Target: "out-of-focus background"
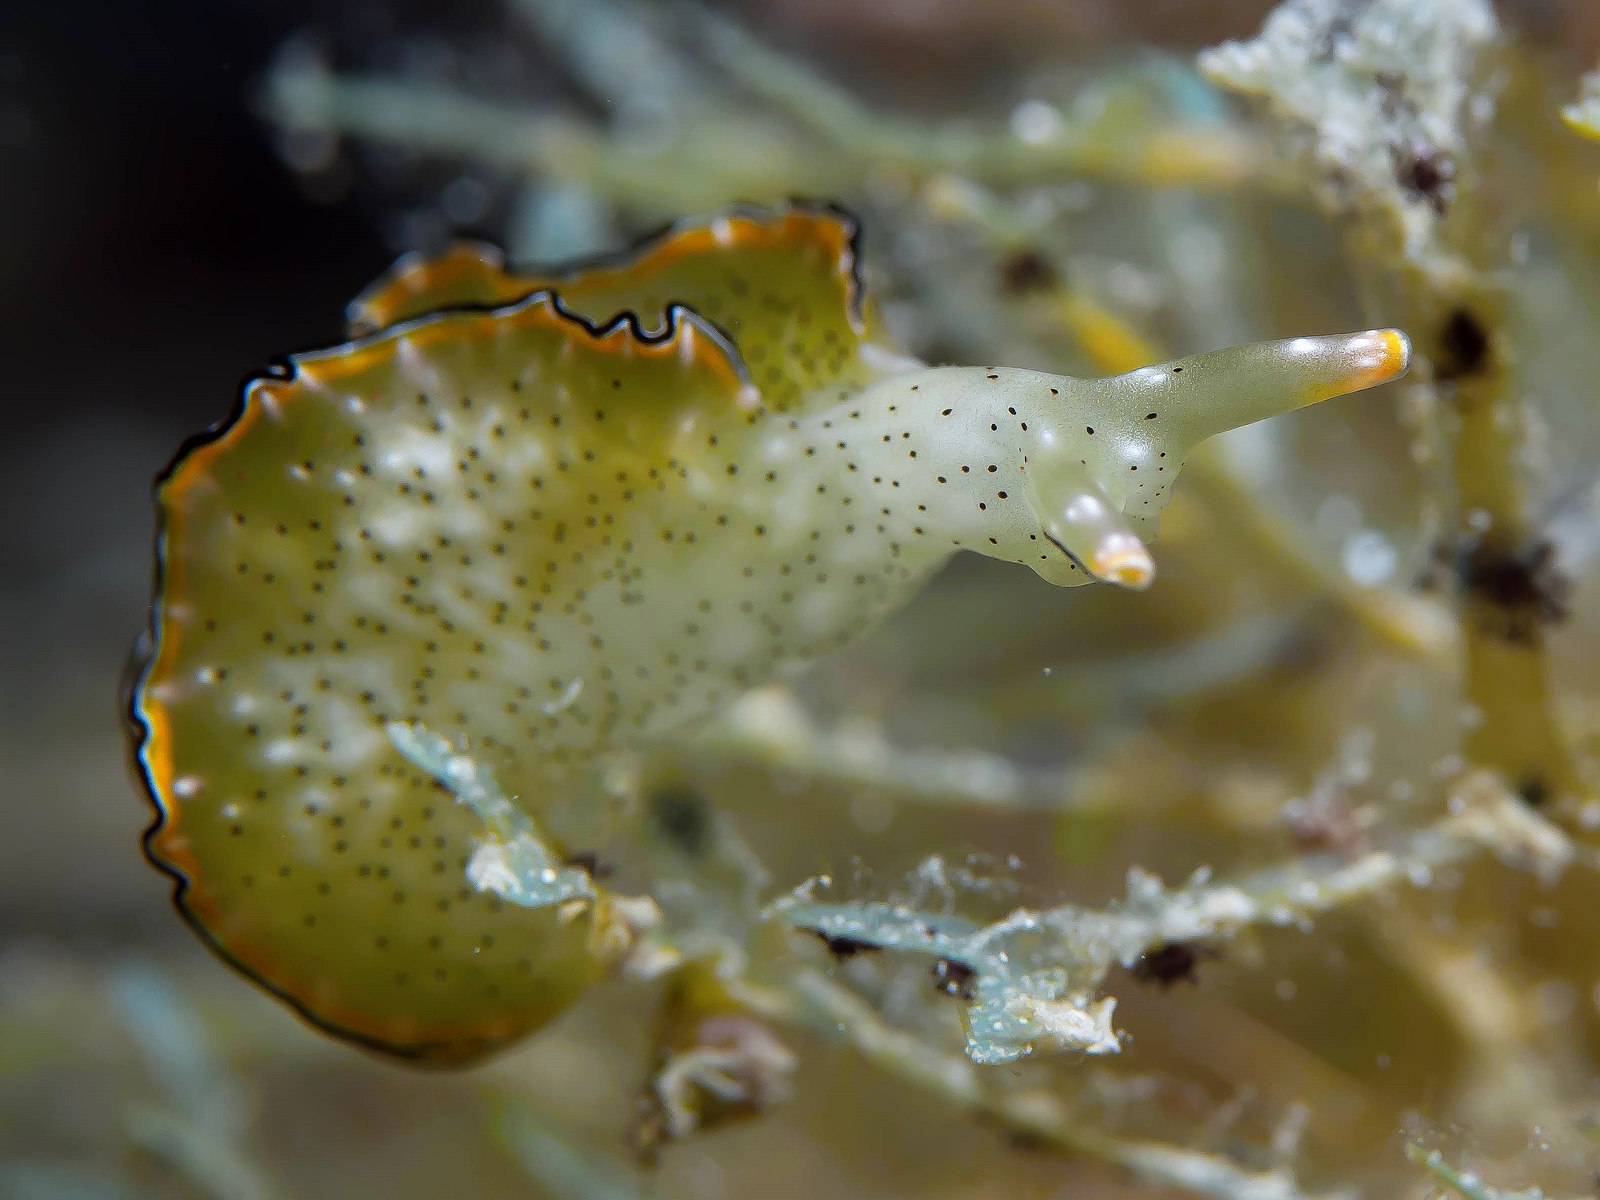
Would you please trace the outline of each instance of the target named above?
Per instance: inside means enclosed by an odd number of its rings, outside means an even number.
[[[416,0],[165,0],[120,4],[9,0],[0,7],[0,897],[0,1196],[574,1195],[518,1162],[518,1148],[553,1163],[569,1152],[607,1160],[629,1119],[630,1063],[644,1060],[640,1008],[611,991],[570,1031],[566,1024],[481,1076],[415,1075],[325,1041],[217,965],[170,911],[167,882],[143,863],[137,841],[150,816],[126,769],[117,682],[149,597],[152,477],[183,439],[226,414],[242,377],[286,351],[337,340],[345,303],[399,252],[459,229],[503,234],[516,196],[493,171],[460,179],[456,166],[299,140],[263,115],[265,71],[288,56],[316,53],[335,65],[450,80],[529,105],[604,111],[605,101],[573,85],[572,70],[494,0],[442,5]],[[1450,1038],[1422,1003],[1375,1004],[1369,1029],[1345,997],[1415,987],[1373,950],[1351,952],[1336,926],[1319,952],[1293,951],[1298,969],[1259,977],[1238,957],[1203,966],[1205,986],[1125,999],[1134,1045],[1187,1084],[1149,1086],[1179,1124],[1199,1124],[1235,1104],[1262,1125],[1316,1096],[1363,1155],[1393,1155],[1402,1130],[1389,1117],[1448,1090],[1458,1065]],[[1087,71],[1156,49],[1179,57],[1260,26],[1266,0],[777,0],[729,8],[745,28],[880,106],[909,117],[1006,119],[1018,77]],[[1153,1191],[1108,1165],[1038,1153],[864,1069],[852,1056],[820,1049],[803,1059],[796,1101],[781,1114],[668,1152],[659,1186],[680,1196],[1075,1196]],[[998,577],[957,564],[944,589],[871,644],[861,667],[829,669],[853,687],[873,665],[903,663],[883,693],[920,681],[935,691],[1002,690],[1014,664],[974,655],[949,668],[903,665],[927,630],[950,632],[939,607]],[[873,835],[876,867],[902,871],[930,847],[1034,850],[1055,835],[1023,819],[897,809],[906,844],[897,850],[887,810],[869,797],[844,811]],[[1600,55],[1600,9],[1584,0],[1523,0],[1502,10],[1507,22],[1576,73]],[[238,1107],[242,1165],[161,1122],[183,1090]],[[1100,842],[1073,842],[1059,871],[1116,886],[1134,838],[1110,828]],[[1063,599],[1029,583],[1012,596],[1018,623],[1058,620],[1078,602],[1102,612],[1121,597]],[[1010,695],[988,740],[1028,753],[1058,734],[1026,725],[1030,695]],[[1197,828],[1138,860],[1180,878],[1220,835]],[[525,1093],[569,1141],[506,1134],[502,1098]],[[826,814],[748,831],[773,843],[846,818]],[[1310,995],[1293,1014],[1230,1022],[1231,987],[1256,1011]],[[217,1049],[223,1077],[188,1059],[177,1020]],[[1274,1061],[1263,1082],[1236,1088],[1228,1063]],[[800,874],[845,862],[846,837],[815,860],[789,863]],[[615,1057],[589,1073],[586,1058],[620,1029]],[[803,807],[806,785],[789,783],[773,801]],[[1105,1105],[1143,1103],[1133,1086]],[[728,785],[760,790],[759,774]],[[1319,1037],[1330,1022],[1350,1037]]]

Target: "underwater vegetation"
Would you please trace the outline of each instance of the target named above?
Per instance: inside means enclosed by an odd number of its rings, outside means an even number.
[[[104,991],[146,1080],[124,1133],[179,1194],[258,1196],[351,1190],[350,1177],[301,1170],[275,1117],[334,1078],[408,1097],[395,1126],[451,1184],[563,1196],[1188,1194],[1214,1196],[1591,1196],[1600,1162],[1600,708],[1595,691],[1600,257],[1600,85],[1480,0],[1285,0],[1253,34],[1186,58],[1148,53],[991,81],[953,112],[843,85],[719,11],[608,0],[506,0],[505,20],[562,79],[508,82],[479,50],[375,56],[307,36],[283,48],[259,96],[287,163],[309,189],[357,189],[404,255],[306,350],[251,379],[231,417],[184,446],[157,485],[156,595],[127,701],[134,767],[156,810],[145,846],[201,940],[282,1004],[253,1008],[239,979],[118,968]],[[0,1184],[44,1196],[100,1184],[23,1163]]]

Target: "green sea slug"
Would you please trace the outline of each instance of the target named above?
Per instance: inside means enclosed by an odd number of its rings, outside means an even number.
[[[610,755],[682,734],[781,667],[844,645],[905,600],[958,549],[1027,565],[1052,583],[1147,586],[1155,570],[1145,543],[1191,448],[1219,432],[1395,378],[1407,368],[1409,343],[1392,329],[1221,350],[1107,379],[1078,379],[1000,367],[927,367],[888,346],[859,282],[854,221],[836,210],[794,205],[772,211],[739,210],[671,230],[619,261],[564,272],[516,274],[478,245],[403,263],[352,306],[352,341],[294,358],[248,385],[234,417],[185,448],[159,482],[158,589],[131,701],[137,763],[158,811],[146,850],[175,879],[180,910],[219,954],[328,1032],[427,1063],[468,1062],[540,1027],[565,1008],[616,958],[606,894],[529,910],[472,887],[464,870],[485,827],[395,745],[392,723],[416,723],[464,747],[534,813],[579,794]]]

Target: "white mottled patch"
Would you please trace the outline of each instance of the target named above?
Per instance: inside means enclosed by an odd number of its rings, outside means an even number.
[[[369,515],[367,526],[370,530],[374,541],[382,545],[397,546],[407,546],[419,544],[423,539],[424,530],[427,523],[425,516],[414,507],[397,505],[383,505]]]
[[[502,894],[515,891],[519,886],[518,877],[510,866],[506,846],[497,842],[485,842],[477,847],[471,855],[466,872],[468,881],[476,890]]]
[[[434,478],[446,477],[454,472],[457,454],[449,435],[449,416],[440,414],[435,418],[447,424],[445,432],[398,424],[392,427],[386,437],[388,447],[379,460],[385,471],[410,478],[417,468]]]
[[[262,749],[262,756],[268,762],[275,765],[287,764],[295,760],[299,752],[298,743],[291,739],[284,738],[271,741]]]
[[[581,694],[584,687],[584,679],[579,675],[571,680],[556,699],[541,706],[543,711],[546,715],[553,716],[564,711],[572,706]]]

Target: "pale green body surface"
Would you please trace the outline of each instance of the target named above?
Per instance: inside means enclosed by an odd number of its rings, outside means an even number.
[[[1148,584],[1153,568],[1143,543],[1190,448],[1222,430],[1392,377],[1404,369],[1405,341],[1390,331],[1249,346],[1089,382],[1002,368],[923,368],[875,344],[855,291],[849,227],[833,215],[794,210],[684,229],[628,267],[565,278],[556,293],[477,310],[539,288],[471,256],[411,268],[362,312],[405,322],[348,346],[296,360],[292,375],[253,384],[239,420],[178,463],[163,486],[162,589],[156,600],[155,647],[134,694],[140,761],[162,814],[148,841],[152,857],[183,880],[179,903],[218,951],[326,1028],[384,1050],[439,1063],[471,1059],[549,1020],[605,966],[591,911],[511,909],[465,885],[462,870],[482,830],[393,746],[386,725],[412,721],[470,748],[532,812],[546,811],[610,753],[681,734],[781,667],[844,645],[905,599],[958,548],[1028,565],[1051,582]],[[628,306],[656,339],[627,324],[596,330],[562,305],[601,325]]]

